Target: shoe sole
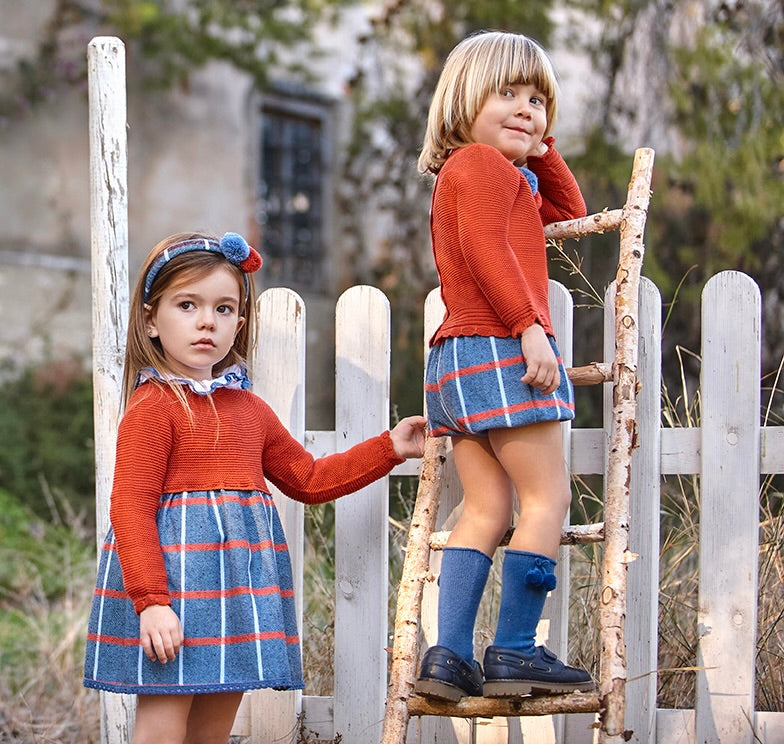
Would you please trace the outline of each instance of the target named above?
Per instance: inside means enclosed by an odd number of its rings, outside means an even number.
[[[498,681],[485,682],[483,686],[483,696],[488,698],[505,697],[513,697],[531,695],[542,695],[575,692],[589,692],[595,689],[593,682],[575,683],[549,683],[541,681],[505,680],[496,680]]]
[[[462,689],[444,682],[428,679],[421,679],[416,681],[414,688],[414,692],[422,696],[444,700],[452,702],[458,702],[466,694]]]

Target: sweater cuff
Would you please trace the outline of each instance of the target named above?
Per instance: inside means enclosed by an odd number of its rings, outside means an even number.
[[[133,600],[134,609],[137,615],[141,613],[145,609],[150,606],[157,605],[168,606],[172,605],[171,599],[168,593],[163,594],[147,594],[137,599]]]

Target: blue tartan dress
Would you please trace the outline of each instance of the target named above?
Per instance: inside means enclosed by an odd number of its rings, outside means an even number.
[[[125,460],[143,469],[146,458],[156,457],[155,439],[160,439],[160,449],[176,458],[181,448],[195,449],[188,437],[201,435],[197,425],[194,431],[173,430],[167,421],[182,416],[183,405],[170,391],[157,385],[141,385],[154,390],[136,407],[132,398],[118,434],[118,463],[112,495],[112,525],[103,544],[89,621],[83,685],[92,688],[130,694],[192,694],[248,690],[256,688],[299,689],[304,687],[290,560],[286,540],[273,499],[266,488],[197,488],[160,493],[153,517],[160,547],[166,594],[183,627],[185,641],[176,659],[165,664],[148,660],[139,641],[139,607],[161,603],[160,588],[138,588],[146,582],[145,569],[124,577],[120,559],[130,562],[128,544],[118,551],[114,505]],[[225,467],[233,469],[247,457],[259,458],[259,473],[248,481],[265,484],[264,475],[290,495],[308,503],[318,503],[355,490],[386,474],[399,461],[387,434],[366,441],[346,452],[315,460],[288,433],[263,400],[241,388],[250,383],[244,378],[210,386],[221,438],[229,434],[238,457]],[[163,463],[164,480],[189,479],[188,468],[221,467],[210,461],[209,435],[198,460],[186,461],[179,475],[172,475],[172,464]],[[197,421],[211,420],[209,410],[202,406],[204,388],[191,386],[188,401]],[[124,419],[149,415],[154,409],[159,417],[145,425],[146,437],[130,436]],[[232,424],[232,414],[247,423],[239,433]],[[233,478],[217,473],[213,485]]]

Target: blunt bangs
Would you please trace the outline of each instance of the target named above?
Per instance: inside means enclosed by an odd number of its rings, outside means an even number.
[[[551,62],[545,51],[534,41],[521,35],[496,32],[478,34],[469,40],[475,42],[466,50],[465,87],[464,91],[467,119],[472,123],[489,95],[500,92],[506,85],[529,84],[534,86],[547,98],[547,131],[548,135],[554,124],[557,110],[558,82]]]

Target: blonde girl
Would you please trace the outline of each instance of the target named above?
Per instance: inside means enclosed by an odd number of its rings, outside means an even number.
[[[226,744],[243,691],[255,688],[302,689],[303,682],[290,562],[285,539],[268,484],[273,484],[290,497],[311,504],[325,502],[358,489],[389,472],[396,463],[423,452],[423,417],[404,418],[395,428],[343,452],[316,460],[291,436],[267,404],[251,392],[245,365],[253,332],[254,273],[261,266],[261,256],[234,232],[219,239],[202,233],[176,234],[158,243],[146,259],[132,298],[125,365],[125,410],[119,428],[110,513],[111,525],[103,546],[88,630],[84,684],[91,688],[138,695],[133,744]]]
[[[535,631],[548,591],[555,587],[555,559],[570,497],[559,422],[574,418],[573,392],[556,346],[549,310],[544,224],[583,216],[586,208],[578,186],[549,135],[556,119],[558,88],[553,68],[542,47],[521,34],[485,32],[464,39],[448,56],[432,100],[419,168],[436,176],[432,200],[431,237],[446,315],[430,341],[425,387],[429,435],[452,437],[455,462],[464,492],[464,508],[444,550],[439,584],[438,641],[424,656],[415,690],[421,694],[455,701],[464,695],[506,696],[591,689],[588,672],[568,666],[543,646],[534,646]],[[514,494],[519,501],[519,519],[503,561],[501,601],[496,635],[480,666],[473,656],[473,631],[492,556],[512,520]]]

